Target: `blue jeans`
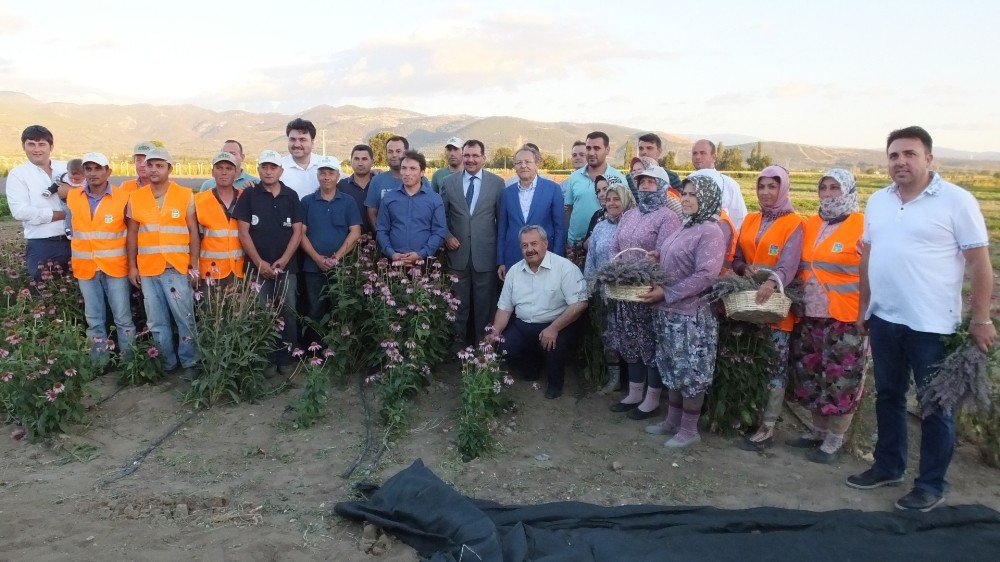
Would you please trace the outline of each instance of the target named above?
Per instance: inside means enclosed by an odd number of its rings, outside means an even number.
[[[141,276],[141,284],[145,309],[149,326],[157,342],[165,370],[171,370],[177,367],[179,361],[181,367],[190,368],[195,366],[197,358],[193,292],[187,274],[181,273],[172,268],[168,268],[159,276]],[[179,337],[179,344],[175,352],[171,319],[176,324]]]
[[[945,357],[945,348],[941,334],[915,331],[904,325],[892,323],[873,315],[869,320],[870,341],[874,365],[878,438],[876,445],[874,469],[883,476],[897,478],[902,476],[906,468],[908,454],[906,396],[909,387],[911,372],[919,395],[923,392],[928,381],[935,371],[934,366]],[[953,455],[955,439],[955,427],[952,417],[936,410],[921,420],[921,433],[919,473],[915,481],[915,487],[937,495],[943,495],[946,484],[945,475]]]
[[[108,349],[106,343],[108,339],[106,310],[110,308],[115,323],[120,351],[126,357],[130,355],[136,332],[130,305],[130,295],[131,287],[128,277],[112,277],[101,271],[97,271],[92,279],[78,279],[80,288],[84,301],[84,311],[88,326],[86,331],[88,338],[92,345],[91,357],[97,360],[106,359]]]

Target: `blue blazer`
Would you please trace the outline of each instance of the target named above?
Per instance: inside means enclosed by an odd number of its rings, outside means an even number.
[[[500,214],[498,218],[497,265],[504,265],[508,271],[515,264],[523,259],[519,238],[520,229],[529,224],[541,226],[546,232],[549,242],[549,250],[560,256],[565,256],[565,208],[560,185],[551,180],[538,176],[534,194],[530,207],[527,221],[523,219],[518,193],[518,183],[506,187],[501,200]]]

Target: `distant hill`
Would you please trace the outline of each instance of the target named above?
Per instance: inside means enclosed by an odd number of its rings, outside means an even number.
[[[19,142],[20,133],[27,124],[41,123],[53,130],[56,138],[56,154],[62,158],[77,156],[91,150],[102,150],[110,156],[128,155],[136,141],[152,139],[162,140],[175,156],[206,157],[220,147],[228,137],[241,140],[249,156],[268,148],[285,152],[285,124],[296,115],[311,120],[320,132],[316,141],[316,152],[322,151],[324,133],[327,153],[346,159],[351,147],[383,130],[391,130],[408,138],[412,146],[436,159],[443,151],[443,145],[449,137],[478,138],[486,144],[488,153],[499,146],[514,147],[526,141],[537,143],[544,153],[568,159],[573,141],[594,130],[604,130],[611,138],[615,152],[612,163],[621,165],[626,142],[647,131],[605,123],[539,122],[513,117],[478,117],[466,115],[426,115],[402,109],[320,105],[295,115],[238,111],[214,111],[191,105],[156,106],[152,105],[113,105],[46,103],[19,92],[0,92],[0,155],[19,158],[23,155]],[[884,166],[884,154],[879,150],[827,147],[763,141],[764,152],[789,169],[812,169],[839,165],[855,167]],[[938,152],[943,168],[1000,170],[1000,153],[968,153],[940,148]],[[686,136],[657,131],[665,143],[665,150],[677,151],[679,162],[688,161],[692,139]],[[736,140],[754,138],[743,135],[718,135],[712,138]],[[740,144],[744,156],[748,156],[753,144]]]

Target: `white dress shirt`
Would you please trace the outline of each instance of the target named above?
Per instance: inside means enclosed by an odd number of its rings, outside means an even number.
[[[22,222],[25,239],[42,239],[66,234],[63,220],[52,221],[53,212],[63,210],[61,200],[58,195],[49,193],[48,189],[53,182],[53,178],[59,178],[66,170],[66,161],[51,160],[52,176],[48,175],[44,170],[29,161],[15,167],[9,172],[6,185],[6,191],[8,202],[13,218]]]
[[[291,154],[283,156],[282,163],[283,170],[280,181],[293,190],[299,195],[300,200],[304,197],[314,192],[319,188],[318,171],[319,157],[315,154],[311,154],[309,164],[304,168],[295,162]]]
[[[550,323],[560,316],[571,304],[587,301],[586,283],[580,269],[570,261],[549,251],[545,256],[536,272],[532,272],[524,260],[517,262],[506,275],[498,304],[500,310],[513,311],[516,317],[526,323]]]

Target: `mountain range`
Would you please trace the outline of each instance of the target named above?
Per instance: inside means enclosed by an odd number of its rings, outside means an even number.
[[[285,124],[295,116],[311,120],[318,128],[315,151],[328,153],[346,159],[352,146],[386,129],[408,137],[412,147],[438,158],[448,137],[479,138],[487,147],[487,153],[498,146],[515,147],[528,140],[537,144],[544,153],[568,160],[573,141],[596,129],[610,135],[615,152],[612,161],[618,165],[623,159],[626,142],[648,131],[606,123],[541,122],[512,117],[479,117],[467,115],[426,115],[402,109],[320,105],[295,115],[238,111],[215,111],[191,105],[122,105],[43,102],[20,92],[0,92],[0,156],[21,158],[20,133],[27,124],[44,123],[55,135],[55,154],[61,158],[74,157],[95,149],[114,157],[128,156],[136,141],[153,139],[162,140],[175,156],[206,157],[230,137],[242,141],[248,156],[269,148],[285,152]],[[875,169],[885,164],[884,151],[874,149],[838,148],[763,140],[762,149],[776,162],[796,171],[837,166]],[[1000,170],[1000,152],[968,152],[935,148],[939,166],[946,169],[977,170]],[[702,135],[683,135],[656,131],[665,142],[664,151],[676,150],[678,163],[688,161],[692,141]],[[704,137],[744,142],[736,145],[748,157],[754,137],[745,135],[717,134]]]

